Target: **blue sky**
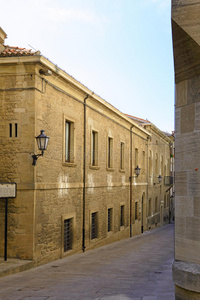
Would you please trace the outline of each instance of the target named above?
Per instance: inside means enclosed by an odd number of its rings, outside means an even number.
[[[170,132],[174,129],[174,78],[171,27],[171,0],[165,0],[53,0],[37,0],[33,1],[27,0],[9,0],[9,5],[4,1],[1,5],[1,26],[7,34],[6,44],[28,48],[33,47],[79,81],[113,105],[122,112],[149,120],[162,130]]]

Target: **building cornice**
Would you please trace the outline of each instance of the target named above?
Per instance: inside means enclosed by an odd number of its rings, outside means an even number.
[[[47,69],[58,75],[64,80],[71,84],[82,92],[89,96],[90,98],[104,106],[111,111],[130,124],[130,127],[133,126],[145,135],[147,136],[151,136],[151,134],[146,130],[140,126],[135,122],[125,115],[112,105],[103,99],[92,91],[63,70],[43,56],[41,55],[32,55],[34,56],[30,56],[8,57],[0,57],[0,64],[30,64],[30,63],[34,64],[38,63],[42,65]]]

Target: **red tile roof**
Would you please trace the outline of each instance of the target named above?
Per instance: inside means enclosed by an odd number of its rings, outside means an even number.
[[[136,122],[144,124],[145,123],[150,123],[148,124],[152,123],[148,120],[145,120],[141,118],[136,117],[128,114],[124,114],[131,119],[135,120]]]
[[[35,55],[36,52],[32,52],[32,50],[30,49],[16,47],[12,47],[10,46],[4,45],[5,49],[0,53],[0,57],[4,57],[17,56],[31,56]]]

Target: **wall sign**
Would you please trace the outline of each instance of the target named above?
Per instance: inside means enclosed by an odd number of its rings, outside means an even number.
[[[15,183],[6,183],[0,182],[0,198],[16,198],[16,196],[17,184]]]

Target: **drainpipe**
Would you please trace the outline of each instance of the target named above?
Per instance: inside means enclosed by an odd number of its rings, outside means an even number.
[[[89,95],[87,95],[84,99],[84,141],[83,158],[83,216],[82,233],[82,251],[85,252],[85,208],[86,190],[86,100],[88,99]]]
[[[130,183],[130,237],[132,237],[132,129],[134,126],[135,125],[131,126],[130,131],[130,175],[129,179]]]

